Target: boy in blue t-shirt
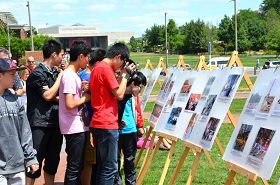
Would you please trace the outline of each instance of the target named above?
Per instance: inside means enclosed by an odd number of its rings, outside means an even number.
[[[120,154],[122,150],[124,157],[124,162],[125,184],[127,185],[136,184],[136,171],[134,162],[137,149],[137,138],[138,140],[137,127],[143,127],[143,121],[141,117],[139,122],[139,116],[141,113],[139,101],[138,96],[141,90],[146,84],[146,77],[140,72],[136,72],[130,79],[127,84],[125,95],[123,100],[119,101],[119,107],[118,114],[119,118],[118,120],[120,127],[120,131],[118,147],[119,148],[118,153],[118,171],[115,177],[114,184],[122,184],[122,180],[120,172]]]

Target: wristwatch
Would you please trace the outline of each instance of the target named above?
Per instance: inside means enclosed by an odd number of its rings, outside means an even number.
[[[131,76],[127,73],[124,73],[123,72],[122,77],[127,79]]]

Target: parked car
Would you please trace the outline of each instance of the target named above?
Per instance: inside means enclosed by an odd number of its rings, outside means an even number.
[[[230,58],[231,57],[214,57],[212,58],[206,63],[209,68],[212,69],[218,68],[222,68],[226,67],[227,64]]]
[[[280,61],[266,61],[264,65],[268,68],[275,68],[280,65]]]

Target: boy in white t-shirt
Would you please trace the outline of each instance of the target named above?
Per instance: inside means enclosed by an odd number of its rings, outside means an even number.
[[[67,68],[64,72],[61,81],[59,89],[59,124],[61,133],[63,134],[66,140],[67,165],[66,170],[64,182],[65,185],[70,184],[81,184],[80,174],[82,170],[83,165],[84,147],[85,147],[86,135],[88,128],[85,124],[82,118],[81,112],[80,110],[84,103],[90,101],[90,95],[83,91],[85,87],[82,88],[82,83],[77,73],[81,68],[85,68],[88,63],[88,56],[91,50],[83,41],[75,41],[72,46],[70,50],[70,63]]]

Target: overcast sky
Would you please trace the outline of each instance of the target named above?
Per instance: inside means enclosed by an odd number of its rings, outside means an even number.
[[[38,28],[55,25],[63,25],[67,26],[79,23],[86,25],[97,26],[102,32],[119,31],[130,31],[134,32],[136,37],[142,36],[147,28],[150,28],[153,24],[164,25],[164,15],[167,11],[167,19],[174,19],[178,26],[180,26],[193,19],[195,20],[200,19],[217,26],[224,15],[232,16],[234,13],[234,2],[230,0],[102,0],[98,1],[94,0],[30,0],[31,13],[32,19],[32,25]],[[25,0],[0,0],[0,11],[10,11],[15,17],[19,24],[28,24],[28,13]],[[237,9],[246,9],[257,10],[262,2],[262,0],[237,0]]]

